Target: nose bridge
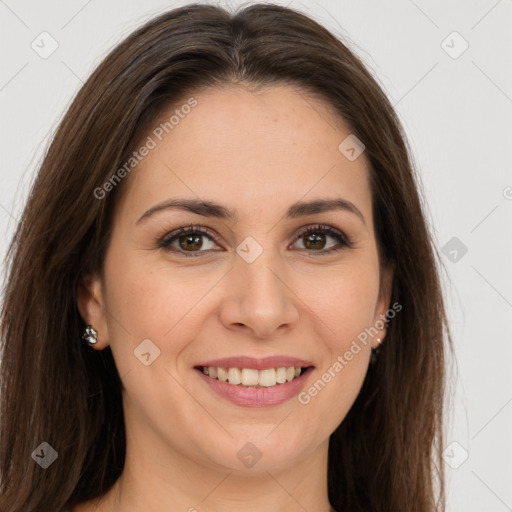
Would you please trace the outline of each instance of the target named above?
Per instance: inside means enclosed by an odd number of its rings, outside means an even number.
[[[298,312],[294,304],[293,294],[284,274],[284,266],[277,249],[270,247],[268,242],[265,247],[254,239],[248,238],[237,247],[238,256],[233,269],[235,281],[231,290],[231,307],[224,312],[224,322],[232,324],[244,324],[260,336],[267,336],[282,325],[297,322]]]
[[[256,306],[261,309],[267,304],[272,307],[286,299],[286,292],[282,279],[279,279],[279,273],[283,274],[283,266],[279,259],[278,251],[271,247],[269,242],[264,246],[249,236],[236,250],[240,257],[236,265],[236,271],[241,273],[242,281],[246,284],[243,288],[244,295],[247,294],[249,301],[253,300]]]
[[[264,258],[261,256],[258,260],[250,264],[241,264],[242,268],[241,271],[247,284],[248,290],[252,290],[253,294],[258,295],[269,295],[269,298],[279,298],[283,293],[283,282],[278,278],[279,274],[280,265],[276,263],[277,258]]]

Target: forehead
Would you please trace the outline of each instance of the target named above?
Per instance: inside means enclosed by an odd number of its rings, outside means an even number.
[[[137,166],[131,176],[125,200],[148,206],[171,197],[189,197],[215,200],[241,212],[276,204],[286,206],[299,200],[344,196],[364,209],[368,207],[371,200],[367,162],[364,153],[352,162],[340,151],[339,146],[351,133],[350,127],[328,104],[293,86],[275,85],[256,92],[240,86],[204,89],[191,94],[164,112],[148,134],[153,147]],[[183,106],[196,104],[193,108]]]

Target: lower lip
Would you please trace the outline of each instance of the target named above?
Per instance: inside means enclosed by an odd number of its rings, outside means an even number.
[[[291,381],[266,388],[255,388],[236,386],[210,377],[202,372],[202,370],[194,369],[199,375],[210,387],[215,392],[219,395],[237,405],[247,407],[266,407],[278,405],[290,399],[299,394],[314,367],[309,367],[306,371]]]

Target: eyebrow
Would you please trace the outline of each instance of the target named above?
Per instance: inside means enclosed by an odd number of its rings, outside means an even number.
[[[208,200],[190,199],[174,198],[157,204],[145,212],[135,223],[138,224],[159,212],[172,209],[176,209],[203,216],[216,218],[224,220],[237,221],[238,217],[237,211]],[[366,228],[366,222],[364,217],[360,210],[351,202],[340,198],[333,199],[319,199],[307,202],[297,202],[290,206],[285,215],[286,218],[293,219],[305,216],[321,213],[339,210],[349,212],[355,214],[363,223]]]

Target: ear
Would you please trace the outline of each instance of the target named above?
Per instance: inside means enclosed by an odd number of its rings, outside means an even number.
[[[80,281],[77,292],[77,304],[80,314],[86,325],[91,325],[98,333],[98,341],[92,348],[101,350],[105,348],[109,343],[106,307],[105,306],[102,281],[98,275],[89,274]]]
[[[372,347],[377,348],[383,341],[386,335],[387,328],[386,327],[386,314],[390,307],[394,271],[390,266],[383,269],[381,276],[380,289],[379,297],[376,306],[373,324],[378,331],[378,333],[372,338]],[[380,342],[376,340],[380,338]]]

